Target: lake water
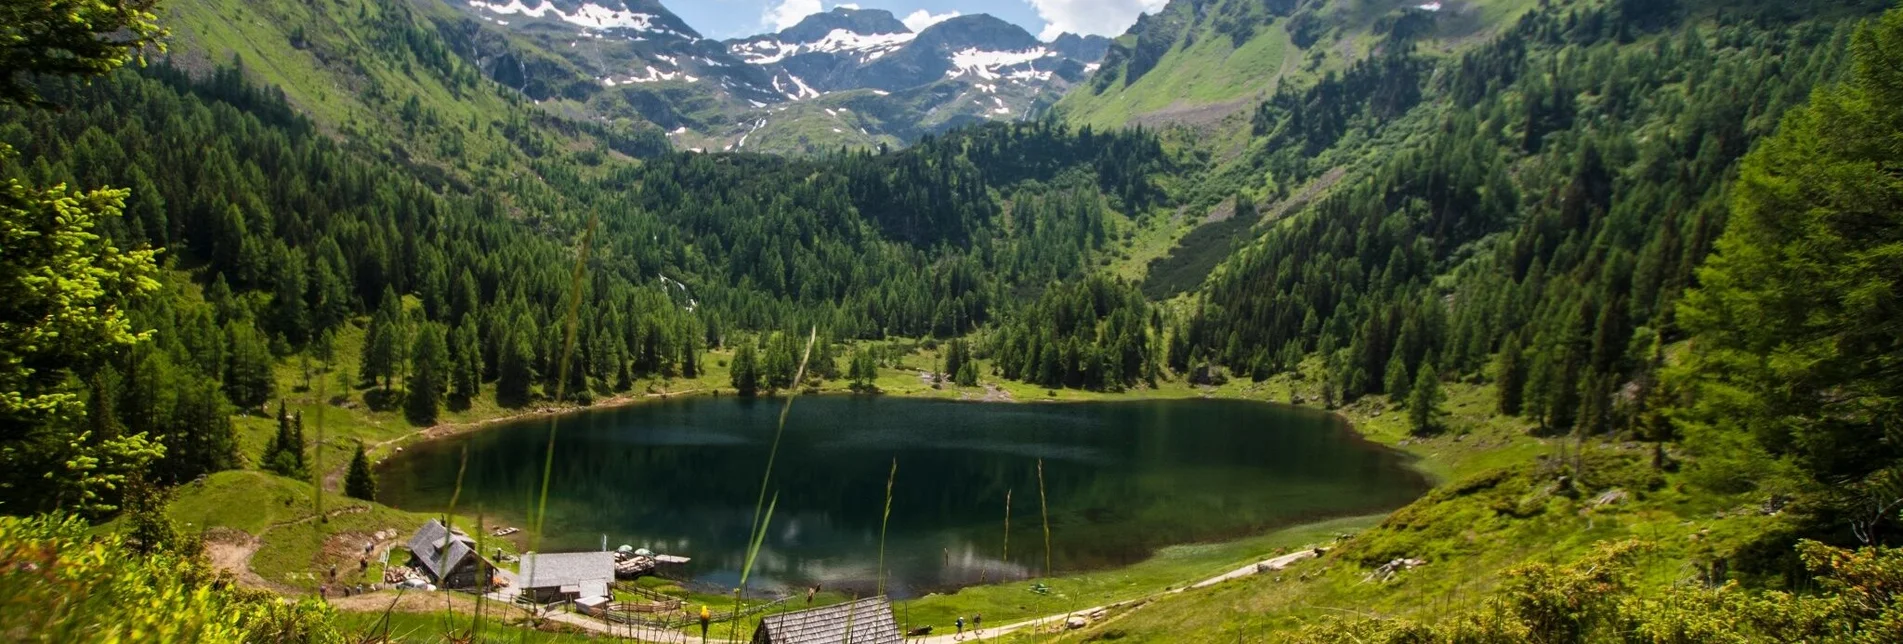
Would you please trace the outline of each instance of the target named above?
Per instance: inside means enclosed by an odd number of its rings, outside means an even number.
[[[749,587],[759,589],[808,587],[870,589],[875,583],[888,474],[898,460],[886,547],[889,592],[900,598],[976,584],[1037,576],[1045,561],[1037,467],[1042,458],[1051,529],[1051,560],[1058,573],[1132,565],[1168,545],[1235,538],[1290,524],[1391,510],[1417,497],[1428,485],[1399,454],[1361,440],[1339,419],[1319,412],[1241,401],[1192,400],[1062,404],[978,404],[889,398],[807,397],[794,402],[769,490],[779,501]],[[680,574],[710,589],[736,585],[781,403],[724,397],[678,399],[560,417],[555,443],[544,551],[572,551],[627,544],[694,558]],[[486,513],[490,521],[527,528],[548,447],[550,419],[540,417],[410,448],[380,466],[381,501],[411,511],[439,511],[448,506],[465,446],[469,457],[458,514]],[[1009,554],[1005,555],[1007,493],[1010,499]]]

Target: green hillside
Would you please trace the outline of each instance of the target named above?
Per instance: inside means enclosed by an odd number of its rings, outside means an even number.
[[[1476,0],[1443,3],[1437,12],[1422,11],[1415,0],[1357,0],[1346,2],[1176,0],[1157,13],[1146,17],[1116,42],[1111,55],[1091,81],[1070,92],[1057,106],[1072,120],[1101,127],[1141,124],[1155,127],[1176,124],[1206,126],[1248,111],[1283,85],[1302,86],[1374,54],[1381,39],[1408,20],[1430,15],[1434,20],[1417,35],[1419,48],[1447,55],[1481,43],[1537,4],[1531,0]]]

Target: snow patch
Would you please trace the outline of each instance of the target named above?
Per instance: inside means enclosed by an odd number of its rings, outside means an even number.
[[[968,74],[984,80],[998,80],[1003,69],[1029,64],[1052,55],[1048,50],[1040,47],[1022,51],[987,51],[976,49],[966,49],[953,53],[952,60],[953,69],[947,72],[947,78],[957,78]]]
[[[571,13],[565,13],[548,0],[543,0],[537,5],[532,7],[519,0],[511,0],[507,4],[470,0],[469,6],[502,15],[522,15],[532,18],[545,18],[550,17],[590,30],[621,29],[686,36],[667,28],[655,26],[654,22],[659,16],[626,10],[614,10],[595,4],[584,4]]]
[[[736,145],[727,147],[731,150],[739,148],[743,148],[751,134],[766,126],[768,122],[766,119],[762,119],[740,138]]]
[[[601,80],[607,87],[613,87],[617,85],[640,84],[679,80],[695,84],[701,80],[682,71],[667,72],[661,71],[651,65],[643,70],[644,74],[636,76],[632,75],[618,82],[612,78],[605,78]]]
[[[817,41],[805,43],[789,43],[771,39],[764,39],[734,44],[729,51],[746,62],[757,65],[768,65],[778,63],[792,56],[810,53],[858,53],[862,62],[870,62],[902,47],[916,38],[916,34],[906,33],[866,35],[836,28]]]
[[[792,100],[797,101],[809,98],[817,98],[823,94],[813,89],[809,86],[800,78],[791,74],[785,74],[794,86],[794,91],[790,91],[780,90]],[[777,77],[775,80],[775,88],[780,89]]]

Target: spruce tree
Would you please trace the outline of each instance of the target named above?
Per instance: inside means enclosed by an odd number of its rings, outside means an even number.
[[[231,401],[242,409],[257,410],[276,394],[276,383],[273,371],[273,359],[267,341],[255,327],[242,321],[234,321],[227,324],[226,329],[229,351],[227,355],[228,363],[225,376],[225,390]]]
[[[276,417],[278,428],[272,440],[268,443],[262,459],[262,466],[266,469],[282,476],[293,478],[301,478],[305,475],[304,464],[304,446],[301,429],[297,425],[299,421],[289,412],[281,400]]]
[[[473,322],[466,322],[456,327],[451,333],[450,346],[453,356],[450,362],[450,400],[453,405],[462,408],[467,408],[472,400],[480,394],[480,385],[482,374],[482,362],[480,345],[475,332]]]
[[[1500,412],[1510,416],[1518,416],[1522,410],[1523,395],[1528,375],[1519,333],[1509,335],[1498,355],[1494,375]]]
[[[537,378],[533,367],[535,359],[535,346],[529,329],[533,324],[525,312],[500,332],[502,337],[497,359],[496,395],[498,403],[506,407],[518,407],[527,404],[530,400],[532,383]]]
[[[406,384],[407,396],[405,407],[407,418],[411,423],[422,426],[434,425],[438,417],[441,402],[446,392],[450,373],[448,353],[441,326],[427,322],[416,334],[411,354],[412,367]]]
[[[852,388],[856,391],[865,392],[871,392],[876,390],[877,371],[878,367],[869,349],[862,348],[855,351],[851,359],[849,373]]]
[[[733,387],[743,396],[756,396],[762,383],[756,348],[751,341],[742,341],[735,353],[731,366],[730,381]]]
[[[377,489],[377,484],[362,441],[358,442],[354,455],[350,463],[344,482],[344,491],[347,496],[367,501],[374,501]]]
[[[1439,407],[1443,400],[1435,365],[1431,361],[1423,364],[1417,377],[1411,388],[1407,405],[1410,430],[1416,434],[1427,434],[1436,429],[1441,412]]]
[[[1407,399],[1409,390],[1409,375],[1400,350],[1397,348],[1387,365],[1384,383],[1385,390],[1391,400],[1397,403]]]

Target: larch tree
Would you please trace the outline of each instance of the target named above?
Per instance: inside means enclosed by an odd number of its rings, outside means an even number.
[[[1700,287],[1685,294],[1677,319],[1695,338],[1689,358],[1675,373],[1693,400],[1682,415],[1689,445],[1701,456],[1700,471],[1743,487],[1766,485],[1766,476],[1784,473],[1808,492],[1805,508],[1846,526],[1864,543],[1895,543],[1903,495],[1903,371],[1903,193],[1903,180],[1895,170],[1903,159],[1895,144],[1903,135],[1903,14],[1894,10],[1858,32],[1851,47],[1852,71],[1844,84],[1814,93],[1810,106],[1790,113],[1779,131],[1746,157],[1732,202],[1731,217],[1713,255],[1698,273]]]
[[[735,353],[730,370],[730,384],[743,396],[753,396],[758,393],[762,379],[757,351],[751,341],[742,341]]]
[[[451,374],[451,366],[442,328],[435,323],[425,323],[417,330],[411,352],[411,366],[406,383],[407,395],[405,409],[408,420],[414,425],[427,426],[436,424]]]

